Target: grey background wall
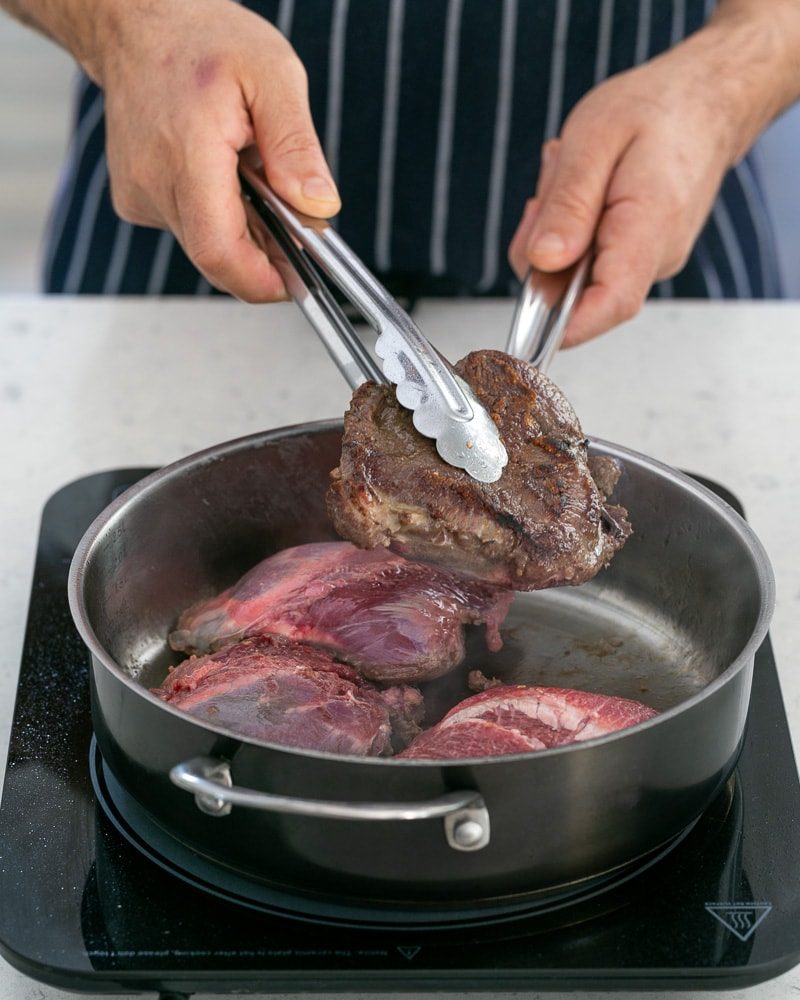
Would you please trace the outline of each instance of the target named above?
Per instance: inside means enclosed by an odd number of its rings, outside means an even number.
[[[74,65],[70,57],[50,42],[18,24],[0,11],[0,291],[34,291],[38,285],[38,258],[39,242],[67,141]]]
[[[0,292],[32,292],[38,288],[39,245],[68,135],[74,67],[69,57],[50,42],[19,25],[0,12]],[[760,167],[775,219],[786,293],[800,298],[800,107],[795,107],[768,131],[759,144]]]

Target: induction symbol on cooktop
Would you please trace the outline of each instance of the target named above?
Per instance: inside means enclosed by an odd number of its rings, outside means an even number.
[[[397,949],[406,959],[411,960],[420,952],[422,946],[399,946],[398,944]]]
[[[757,927],[766,917],[772,908],[771,903],[740,902],[736,903],[706,903],[704,908],[739,939],[745,942],[753,934]]]

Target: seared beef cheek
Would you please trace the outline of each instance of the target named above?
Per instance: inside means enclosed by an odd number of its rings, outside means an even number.
[[[584,583],[605,566],[631,533],[625,509],[604,503],[620,473],[609,459],[598,463],[598,479],[593,478],[585,438],[572,407],[553,382],[531,365],[498,351],[474,351],[455,366],[496,422],[509,454],[509,464],[498,482],[484,485],[440,459],[433,442],[414,431],[410,412],[398,405],[393,389],[366,383],[355,392],[345,419],[341,463],[332,473],[327,506],[337,532],[363,548],[387,546],[409,558],[440,565],[514,590],[535,590],[559,585]]]

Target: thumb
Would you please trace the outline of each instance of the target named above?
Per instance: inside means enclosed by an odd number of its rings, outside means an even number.
[[[277,194],[298,211],[320,218],[327,218],[336,214],[341,206],[339,194],[328,167],[312,121],[308,100],[305,71],[298,60],[289,72],[282,73],[279,81],[273,80],[269,92],[261,94],[251,109],[256,142],[263,160],[267,179]]]
[[[527,258],[534,267],[544,271],[555,271],[570,266],[586,251],[592,242],[603,208],[607,189],[614,166],[614,157],[600,154],[588,155],[580,139],[574,144],[564,138],[561,143],[555,163],[539,200],[539,212],[527,245]]]

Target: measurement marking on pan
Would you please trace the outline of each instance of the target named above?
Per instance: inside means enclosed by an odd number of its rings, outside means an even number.
[[[741,940],[747,941],[759,925],[766,917],[772,909],[772,904],[765,902],[750,902],[742,901],[727,903],[705,903],[705,909],[721,923],[728,930]]]

